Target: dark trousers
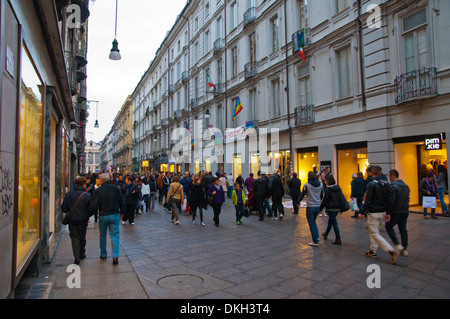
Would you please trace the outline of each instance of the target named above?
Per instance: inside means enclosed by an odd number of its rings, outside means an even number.
[[[263,220],[264,218],[266,208],[265,203],[265,198],[262,198],[258,197],[254,199],[256,200],[258,204],[258,208],[260,217],[260,220]]]
[[[298,214],[299,209],[298,204],[300,203],[298,203],[300,196],[298,195],[294,195],[292,196],[293,204],[294,212],[292,213],[297,214]]]
[[[86,249],[86,240],[87,224],[83,225],[73,225],[69,224],[69,230],[74,258],[81,258],[85,255]]]
[[[284,215],[284,208],[282,204],[282,197],[280,196],[274,196],[276,197],[272,197],[272,204],[273,216],[276,217],[277,217],[277,213],[279,210],[280,216],[283,215]]]
[[[220,204],[213,202],[212,205],[214,213],[214,215],[213,220],[216,226],[219,225],[219,216],[221,212],[222,204]]]
[[[197,215],[197,209],[199,210],[200,216],[200,221],[203,222],[203,208],[201,206],[197,206],[197,205],[192,203],[193,206],[190,206],[190,210],[192,215],[192,218],[194,221]]]
[[[398,225],[398,228],[400,233],[402,246],[406,249],[408,245],[408,233],[406,227],[409,214],[392,214],[391,217],[390,221],[386,223],[385,227],[388,234],[394,245],[399,245],[399,242],[395,233],[394,229],[395,225]]]
[[[241,220],[244,213],[244,204],[242,203],[237,203],[236,207],[235,205],[236,215],[236,222],[240,221]]]
[[[134,223],[134,219],[136,210],[136,204],[127,204],[126,207],[126,211],[124,215],[122,220],[125,222],[128,220],[129,222],[129,224]]]

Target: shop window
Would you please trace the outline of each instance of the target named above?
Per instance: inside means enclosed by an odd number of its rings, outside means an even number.
[[[17,246],[17,257],[16,261],[17,271],[20,271],[24,263],[39,241],[40,228],[41,174],[42,158],[41,160],[42,148],[41,140],[42,136],[42,121],[43,117],[42,106],[42,93],[43,85],[36,71],[25,47],[23,45],[22,50],[22,71],[20,105],[20,131],[18,171],[19,171],[18,186]]]
[[[312,171],[316,171],[319,172],[319,161],[318,150],[306,150],[298,153],[298,178],[302,181],[302,185],[304,185],[308,180],[308,172]]]
[[[356,148],[352,149],[338,149],[338,182],[346,198],[349,199],[351,194],[351,189],[352,175],[361,172],[365,175],[366,169],[369,165],[368,158],[368,148]]]
[[[258,171],[260,170],[260,157],[259,153],[251,153],[250,158],[250,172],[253,173],[255,179],[258,175]]]
[[[235,180],[240,174],[241,176],[242,170],[242,157],[240,154],[236,154],[234,155],[233,170],[233,176]]]

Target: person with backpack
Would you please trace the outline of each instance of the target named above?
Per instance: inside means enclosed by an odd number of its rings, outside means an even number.
[[[341,245],[341,238],[339,229],[337,221],[337,215],[343,212],[343,205],[342,201],[345,200],[342,190],[339,185],[337,185],[335,180],[332,175],[325,176],[325,181],[326,185],[324,197],[320,207],[320,212],[324,207],[329,218],[328,221],[328,225],[326,231],[322,235],[325,241],[332,228],[333,228],[336,237],[335,240],[332,244],[337,245]]]
[[[304,186],[297,203],[294,204],[300,205],[300,203],[306,196],[307,202],[306,214],[307,220],[309,225],[312,238],[312,242],[307,244],[313,247],[318,247],[319,241],[319,234],[316,222],[317,217],[320,212],[320,207],[322,202],[324,189],[322,185],[316,178],[316,174],[311,170],[308,174],[308,182]]]
[[[389,208],[390,192],[390,186],[381,176],[382,171],[380,166],[374,165],[372,168],[372,181],[368,182],[363,209],[368,213],[368,226],[371,243],[370,250],[364,253],[365,256],[373,258],[377,258],[377,251],[378,247],[387,252],[391,255],[391,264],[395,264],[399,256],[400,252],[391,246],[387,240],[380,234],[380,228],[383,223],[390,219],[385,215]]]

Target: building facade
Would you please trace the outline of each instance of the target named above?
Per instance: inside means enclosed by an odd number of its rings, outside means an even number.
[[[360,171],[364,173],[369,164],[380,164],[385,172],[392,168],[399,169],[402,178],[413,188],[412,205],[419,202],[417,189],[423,165],[446,164],[448,153],[446,142],[449,118],[449,73],[450,61],[445,53],[449,45],[445,38],[450,6],[446,1],[433,0],[409,1],[402,0],[376,1],[337,0],[237,1],[196,0],[188,2],[164,40],[150,65],[132,95],[135,105],[133,139],[133,157],[142,165],[158,171],[218,171],[245,176],[263,169],[280,171],[285,185],[293,172],[297,172],[305,184],[308,171],[329,166],[346,196],[350,196],[351,175]],[[191,153],[180,163],[175,162],[171,151],[184,136],[169,137],[178,128],[186,128],[186,143]],[[223,132],[244,132],[237,141],[227,138],[229,134],[198,134],[193,131],[197,120],[203,133],[208,127]],[[267,136],[267,145],[253,142],[249,133],[255,129],[260,137],[264,131],[275,132]],[[440,142],[439,150],[426,150],[425,141],[436,137]],[[244,109],[233,120],[234,109],[239,99]],[[299,54],[302,47],[305,59]]]
[[[112,156],[113,160],[112,171],[127,174],[133,171],[132,145],[133,113],[133,102],[129,96],[125,101],[114,120],[113,129],[109,135],[112,140],[113,151]]]
[[[84,148],[80,148],[83,129],[82,104],[86,94],[86,66],[88,1],[54,1],[48,0],[26,1],[14,1],[0,0],[0,32],[1,46],[0,57],[2,72],[0,79],[0,177],[2,181],[0,191],[2,210],[0,218],[0,236],[2,243],[0,250],[0,298],[12,297],[16,286],[25,273],[38,274],[44,263],[49,262],[49,242],[52,235],[61,229],[61,215],[60,206],[65,193],[69,190],[75,176],[79,171],[79,160]],[[79,25],[72,25],[69,18],[73,12],[66,10],[71,3],[80,7]]]
[[[101,143],[97,143],[93,141],[88,141],[85,147],[86,160],[85,163],[85,167],[83,171],[85,173],[100,173],[101,169],[101,148],[102,144]]]

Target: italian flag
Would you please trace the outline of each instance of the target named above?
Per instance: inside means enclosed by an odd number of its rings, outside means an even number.
[[[306,61],[305,53],[303,48],[305,43],[304,42],[304,34],[303,32],[301,33],[297,33],[297,38],[298,42],[299,52],[298,52],[300,56],[301,56],[304,61]]]
[[[210,77],[209,73],[206,73],[207,77],[208,85],[209,88],[211,88],[215,89],[215,85],[212,81]]]

